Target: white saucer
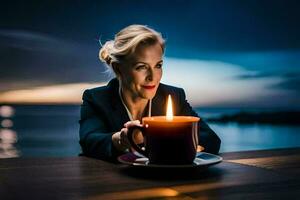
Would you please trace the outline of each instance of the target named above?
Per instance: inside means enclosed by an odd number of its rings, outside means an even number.
[[[144,167],[165,168],[190,168],[201,167],[205,167],[216,164],[222,161],[223,160],[220,156],[204,152],[198,152],[194,161],[192,164],[177,165],[173,165],[153,164],[149,163],[149,159],[137,153],[127,153],[118,157],[118,161],[124,164],[131,165],[129,166]]]

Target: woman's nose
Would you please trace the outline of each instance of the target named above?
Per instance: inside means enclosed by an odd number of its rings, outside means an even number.
[[[148,81],[152,81],[153,79],[153,70],[151,69],[149,69],[147,75],[146,80]]]

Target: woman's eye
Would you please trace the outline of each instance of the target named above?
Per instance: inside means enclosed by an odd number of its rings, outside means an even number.
[[[157,67],[158,68],[162,68],[162,64],[157,64],[156,68]]]
[[[139,65],[141,66],[137,66],[136,69],[137,70],[141,70],[146,69],[146,66],[144,65]]]

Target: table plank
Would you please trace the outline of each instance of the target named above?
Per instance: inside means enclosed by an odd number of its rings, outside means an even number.
[[[262,150],[244,151],[232,152],[222,153],[221,156],[226,160],[238,159],[253,158],[267,157],[278,156],[282,156],[299,155],[300,151],[300,148],[298,147],[296,148],[286,148],[278,149]]]
[[[227,162],[231,162],[236,163],[258,167],[269,169],[289,176],[293,176],[295,178],[300,178],[300,158],[299,154],[300,152],[300,148],[295,148],[291,149],[287,149],[267,150],[259,151],[237,152],[224,154],[224,158]]]

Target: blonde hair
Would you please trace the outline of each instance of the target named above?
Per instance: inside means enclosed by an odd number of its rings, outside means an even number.
[[[130,56],[134,54],[136,49],[141,45],[150,45],[154,44],[159,43],[164,53],[165,47],[165,41],[162,37],[160,33],[144,25],[131,25],[126,27],[116,34],[114,40],[107,41],[101,48],[99,52],[99,56],[100,60],[108,65],[108,66],[113,67],[112,64],[115,63],[121,63],[127,59]]]

